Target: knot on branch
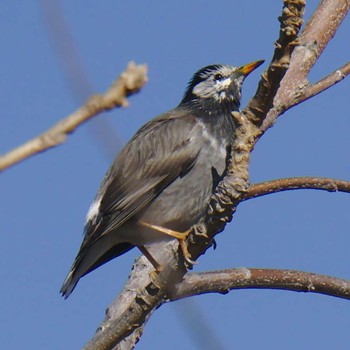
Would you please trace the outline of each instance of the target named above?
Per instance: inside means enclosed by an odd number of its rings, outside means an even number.
[[[237,112],[232,112],[232,117],[236,127],[234,133],[234,142],[232,147],[230,160],[227,167],[225,176],[218,185],[210,200],[207,210],[206,216],[193,228],[193,232],[190,236],[189,242],[206,248],[211,245],[214,235],[222,231],[227,223],[230,222],[238,204],[244,196],[249,186],[248,169],[250,153],[253,148],[255,140],[260,132],[249,120],[243,113]],[[198,251],[199,254],[203,254],[203,251]]]
[[[284,0],[284,6],[282,10],[282,15],[278,19],[281,25],[280,28],[280,37],[278,41],[285,39],[284,37],[292,37],[296,38],[297,35],[303,22],[302,18],[304,10],[305,4],[305,0]]]
[[[204,253],[213,243],[213,237],[224,229],[226,224],[230,222],[238,204],[243,198],[249,187],[248,169],[250,154],[253,148],[256,139],[260,133],[257,127],[251,123],[245,114],[238,112],[231,112],[235,124],[234,139],[231,151],[231,156],[227,166],[226,173],[223,179],[218,185],[209,202],[206,215],[194,226],[188,240],[190,254],[196,258]]]
[[[249,185],[248,174],[248,168],[250,153],[253,148],[254,142],[258,132],[258,130],[248,119],[243,113],[237,112],[232,112],[232,117],[236,126],[233,146],[230,161],[228,165],[226,175],[223,180],[219,183],[215,192],[211,198],[208,209],[208,215],[217,219],[225,223],[231,220],[235,207],[244,193],[246,192]]]
[[[117,106],[127,107],[128,105],[127,97],[138,92],[147,81],[147,67],[145,64],[141,65],[137,65],[133,62],[129,62],[125,71],[114,81],[110,87],[103,96],[105,109],[111,109]]]
[[[305,0],[284,0],[284,6],[282,10],[282,15],[278,19],[280,23],[280,34],[278,39],[275,43],[275,50],[273,62],[270,67],[273,70],[283,69],[282,70],[281,74],[285,75],[284,74],[289,65],[289,61],[291,53],[298,44],[297,36],[303,23],[303,16],[305,5]]]
[[[52,147],[62,143],[66,140],[66,134],[58,131],[57,133],[55,132],[49,132],[41,134],[38,138],[38,150],[42,150],[40,149],[46,146],[51,147]]]
[[[275,43],[275,49],[272,61],[267,71],[263,73],[262,78],[259,83],[258,89],[254,97],[249,103],[244,112],[252,123],[261,127],[267,114],[274,105],[274,100],[281,81],[289,67],[290,59],[292,53],[295,47],[299,44],[298,35],[302,24],[305,5],[305,0],[284,0],[284,5],[281,16],[279,17],[280,27],[279,37]]]
[[[129,62],[126,69],[121,75],[121,79],[123,79],[125,86],[126,91],[126,95],[127,97],[132,94],[138,92],[143,85],[147,82],[147,66],[144,64],[138,65],[134,64],[136,63],[132,61],[130,62]]]

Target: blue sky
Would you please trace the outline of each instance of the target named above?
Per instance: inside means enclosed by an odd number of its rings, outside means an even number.
[[[70,298],[64,301],[57,292],[80,246],[85,215],[98,186],[120,143],[124,144],[141,125],[156,115],[173,107],[178,103],[192,74],[202,66],[213,63],[239,65],[264,58],[267,62],[249,77],[244,84],[243,106],[255,90],[260,74],[272,57],[274,42],[277,38],[282,1],[178,1],[174,2],[76,1],[59,1],[85,81],[76,76],[68,80],[64,69],[77,59],[64,32],[54,44],[52,33],[54,19],[60,18],[56,8],[49,18],[43,1],[3,1],[0,13],[0,96],[1,106],[0,153],[5,152],[42,132],[81,105],[91,92],[103,92],[130,60],[148,64],[149,81],[141,93],[131,98],[129,108],[104,113],[72,134],[64,145],[36,156],[2,173],[0,184],[0,297],[1,345],[5,349],[78,349],[92,336],[107,307],[126,280],[137,251],[132,251],[83,278]],[[138,349],[209,349],[215,347],[208,341],[202,344],[205,323],[215,333],[210,338],[218,349],[250,349],[254,348],[285,349],[306,348],[329,349],[342,348],[349,343],[350,306],[347,301],[319,295],[267,290],[243,290],[224,295],[207,295],[163,306],[150,318]],[[350,195],[309,190],[280,193],[249,201],[240,205],[231,224],[217,238],[218,248],[201,257],[194,271],[201,271],[242,266],[297,269],[349,278]],[[252,182],[292,176],[321,176],[350,179],[350,149],[349,78],[340,84],[286,113],[259,141],[252,155],[250,173]],[[350,57],[348,42],[349,24],[348,18],[313,69],[310,80],[315,81],[344,64]],[[309,0],[305,17],[312,13],[318,1]],[[58,46],[63,48],[65,57],[58,55]],[[203,324],[192,320],[194,314]]]

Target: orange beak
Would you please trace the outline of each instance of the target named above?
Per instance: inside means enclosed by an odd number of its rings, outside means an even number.
[[[255,69],[264,63],[264,60],[257,60],[259,61],[252,62],[245,65],[239,68],[238,70],[242,75],[246,76],[250,73]]]

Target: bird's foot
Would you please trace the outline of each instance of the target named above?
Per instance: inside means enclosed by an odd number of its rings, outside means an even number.
[[[191,259],[191,255],[188,251],[186,240],[188,236],[191,231],[191,229],[187,230],[188,231],[180,232],[176,231],[156,225],[151,224],[141,221],[140,224],[153,229],[160,232],[175,238],[178,240],[181,251],[186,262],[191,266],[195,264],[197,264],[198,263],[192,260]]]
[[[178,239],[179,245],[184,258],[189,267],[190,266],[197,264],[197,262],[192,260],[191,257],[192,257],[190,253],[188,251],[187,244],[185,240],[183,239]]]

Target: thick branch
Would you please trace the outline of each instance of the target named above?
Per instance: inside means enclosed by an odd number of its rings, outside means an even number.
[[[182,282],[175,286],[173,293],[170,300],[176,300],[192,296],[208,293],[220,293],[225,294],[234,289],[273,289],[286,290],[300,292],[308,292],[328,295],[345,299],[350,299],[350,281],[329,276],[293,270],[267,269],[242,268],[200,273],[191,273],[187,274]]]
[[[247,119],[244,114],[232,113],[236,124],[235,139],[232,152],[232,156],[225,179],[220,183],[216,192],[213,196],[208,209],[208,215],[201,220],[195,227],[188,240],[189,251],[194,259],[204,253],[209,246],[214,235],[220,232],[231,218],[237,204],[249,186],[248,175],[248,168],[250,153],[260,133],[257,127],[251,121],[260,121],[261,113],[254,117],[259,106],[264,106],[265,102],[269,104],[272,99],[285,71],[283,68],[277,75],[273,82],[266,85],[266,89],[257,97],[251,101],[246,110]],[[95,344],[97,340],[101,349],[121,349],[121,339],[128,343],[131,336],[133,338],[133,332],[142,332],[145,322],[152,312],[164,302],[165,290],[171,290],[172,286],[183,277],[186,272],[182,267],[183,263],[182,255],[174,254],[177,250],[177,242],[171,242],[169,250],[163,247],[157,252],[156,261],[165,261],[166,272],[162,271],[158,281],[152,281],[146,285],[141,281],[133,290],[134,298],[130,298],[124,305],[123,309],[118,308],[119,298],[115,299],[109,309],[116,311],[110,313],[101,324],[101,331],[87,344],[85,349],[95,349]],[[284,38],[276,50],[283,50],[282,56],[289,58],[293,47],[292,43],[298,33],[303,12],[304,1],[290,0],[285,0],[282,17],[286,19],[285,14],[290,15],[294,10],[287,11],[286,9],[292,9],[298,2],[298,8],[293,15],[296,22],[293,31],[284,30],[286,21],[281,21],[281,31]],[[134,268],[129,278],[138,280],[142,279],[142,272]],[[128,326],[123,329],[117,327],[119,322],[123,322],[128,317]],[[256,103],[256,99],[265,98],[265,100],[256,107],[250,108],[252,104]],[[143,308],[143,316],[136,312],[140,307]],[[278,60],[281,54],[276,54]],[[152,291],[149,295],[145,292]]]
[[[301,41],[296,38],[301,24],[305,1],[299,0],[284,0],[284,6],[281,18],[281,28],[280,37],[277,42],[274,56],[269,68],[263,76],[256,94],[242,113],[233,113],[233,117],[236,124],[235,137],[232,154],[224,180],[220,183],[211,199],[207,214],[195,227],[188,240],[189,251],[194,259],[204,253],[211,244],[212,238],[225,227],[226,223],[230,221],[235,208],[245,195],[249,187],[248,168],[250,153],[258,139],[295,100],[296,94],[305,85],[300,85],[300,78],[297,74],[299,70],[309,72],[311,67],[308,55],[300,56],[294,55],[295,51],[299,51],[305,47],[310,51],[315,45],[323,48],[333,35],[345,15],[347,8],[338,8],[341,13],[333,16],[332,23],[328,23],[331,16],[324,14],[323,5],[331,0],[324,0],[316,11],[314,18],[323,19],[319,16],[324,16],[324,22],[318,30],[323,30],[327,33],[321,43],[305,44],[305,38]],[[124,302],[123,308],[118,308],[118,304],[123,296],[124,291],[113,303],[109,309],[108,317],[101,323],[101,331],[87,344],[86,349],[94,349],[94,342],[98,337],[100,349],[119,349],[134,336],[135,332],[140,335],[148,318],[155,309],[165,302],[165,297],[169,295],[175,284],[180,281],[186,272],[180,268],[183,263],[181,255],[176,254],[177,250],[177,242],[171,242],[167,248],[162,247],[157,252],[156,260],[161,262],[165,269],[155,281],[144,282],[141,277],[150,271],[134,269],[129,279],[141,281],[132,289],[133,297]],[[344,0],[333,0],[333,3],[344,5]],[[320,54],[312,57],[313,63]],[[312,35],[305,37],[312,42]],[[117,327],[120,321],[125,327]],[[130,341],[128,349],[135,343]],[[295,44],[302,44],[295,49]],[[293,73],[288,74],[291,68]],[[149,264],[144,262],[148,269]]]
[[[282,114],[288,109],[309,97],[304,98],[304,93],[307,93],[308,84],[307,77],[312,67],[336,32],[341,23],[350,9],[350,2],[347,0],[322,0],[317,8],[306,24],[298,38],[298,45],[293,52],[290,60],[288,69],[283,79],[274,99],[273,106],[268,112],[260,129],[262,133],[274,124],[278,116]]]
[[[136,66],[133,62],[130,62],[125,70],[103,95],[94,95],[81,107],[73,113],[60,121],[51,128],[40,135],[0,157],[0,172],[17,163],[36,154],[63,143],[68,135],[74,131],[77,127],[102,111],[106,111],[116,107],[126,107],[128,104],[127,97],[138,92],[146,82],[146,65],[140,65]]]
[[[172,241],[165,244],[161,242],[159,247],[153,246],[154,250],[152,254],[163,267],[163,271],[158,275],[154,273],[154,268],[143,255],[134,264],[128,280],[123,289],[107,310],[105,318],[101,323],[94,337],[85,345],[84,350],[89,350],[132,349],[134,345],[143,332],[144,325],[153,312],[162,304],[164,303],[169,292],[177,282],[181,281],[183,276],[186,272],[183,261],[180,264],[174,257],[174,245]]]
[[[275,51],[271,62],[267,70],[263,73],[256,93],[253,99],[249,102],[248,106],[244,109],[244,113],[250,121],[260,126],[267,113],[272,107],[274,98],[282,80],[288,68],[291,55],[298,42],[297,40],[297,36],[303,22],[303,17],[305,6],[305,1],[301,0],[289,1],[285,1],[281,16],[279,17],[280,27],[279,37],[275,43]]]
[[[260,183],[254,184],[249,187],[246,194],[243,196],[242,200],[246,200],[266,195],[283,191],[293,190],[300,189],[312,189],[323,190],[331,192],[350,192],[350,182],[346,181],[328,178],[312,177],[298,177],[294,178],[288,178],[278,179]]]
[[[194,227],[194,234],[190,236],[189,245],[189,252],[196,258],[205,252],[210,246],[213,237],[224,229],[225,225],[230,221],[237,206],[246,193],[249,186],[249,176],[248,171],[250,154],[261,134],[260,125],[264,114],[269,110],[276,92],[279,91],[279,85],[288,67],[288,63],[295,46],[295,42],[301,25],[305,4],[305,0],[285,0],[282,15],[279,19],[281,24],[279,38],[275,46],[274,56],[266,74],[264,72],[255,96],[241,114],[236,112],[231,113],[236,124],[235,139],[230,160],[225,178],[220,182],[209,204],[207,215]]]

